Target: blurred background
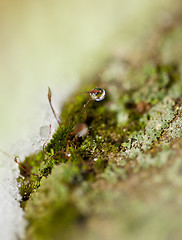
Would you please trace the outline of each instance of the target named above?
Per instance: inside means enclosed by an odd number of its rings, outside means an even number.
[[[157,0],[153,1],[141,0],[96,0],[92,1],[78,0],[74,1],[68,0],[64,0],[60,1],[56,0],[33,0],[29,1],[15,0],[8,0],[6,1],[0,1],[0,81],[1,85],[0,90],[0,148],[7,151],[10,151],[12,144],[16,144],[18,140],[31,137],[39,134],[40,127],[49,124],[53,119],[52,114],[49,109],[47,98],[47,87],[50,86],[54,95],[54,101],[57,111],[60,111],[61,105],[66,97],[71,93],[84,77],[94,72],[105,59],[112,54],[126,54],[132,51],[134,55],[136,49],[131,46],[137,46],[136,42],[143,32],[149,31],[154,22],[159,20],[160,16],[165,14],[169,9],[171,0]]]

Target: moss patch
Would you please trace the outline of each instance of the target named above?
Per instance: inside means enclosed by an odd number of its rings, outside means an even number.
[[[182,62],[178,58],[171,61],[165,61],[163,51],[168,41],[169,35],[174,36],[173,40],[178,48],[180,39],[175,37],[179,31],[177,24],[168,31],[168,35],[163,31],[159,31],[160,36],[158,40],[160,44],[156,43],[152,55],[149,49],[144,60],[137,66],[128,61],[113,59],[107,62],[106,70],[100,79],[82,88],[79,92],[89,91],[98,85],[106,90],[106,98],[100,102],[91,101],[86,108],[86,112],[83,107],[87,100],[89,94],[82,94],[71,98],[66,102],[61,115],[62,122],[43,152],[27,157],[22,164],[29,171],[40,176],[28,175],[22,172],[23,177],[19,177],[20,189],[22,196],[22,205],[25,209],[25,214],[29,224],[26,233],[26,239],[77,239],[81,236],[85,239],[108,239],[107,236],[113,236],[117,239],[133,239],[134,234],[136,239],[146,239],[147,231],[151,233],[148,239],[165,239],[174,233],[181,234],[180,228],[182,221],[181,217],[175,215],[181,208],[180,194],[181,180],[181,153],[182,121],[181,93],[182,87],[180,70]],[[88,126],[88,135],[79,138],[76,133],[75,126],[83,123]],[[174,217],[177,225],[172,224],[168,229],[170,215]],[[159,54],[158,59],[153,57]],[[143,236],[140,229],[144,232]]]

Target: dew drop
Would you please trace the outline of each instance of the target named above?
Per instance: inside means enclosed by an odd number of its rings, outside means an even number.
[[[93,90],[89,92],[92,99],[96,101],[102,101],[105,97],[105,90],[101,88],[94,88]]]

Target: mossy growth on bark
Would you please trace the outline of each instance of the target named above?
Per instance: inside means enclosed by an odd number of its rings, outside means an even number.
[[[21,171],[22,175],[18,180],[21,184],[20,189],[22,196],[22,205],[25,210],[25,216],[28,222],[25,239],[96,239],[164,239],[171,238],[180,240],[182,219],[181,211],[182,207],[181,197],[182,177],[181,173],[182,163],[181,159],[182,153],[182,83],[181,79],[182,53],[180,48],[182,31],[178,28],[182,21],[178,14],[178,21],[173,23],[168,29],[158,28],[158,38],[154,39],[153,48],[145,52],[145,57],[140,59],[137,65],[129,59],[116,58],[109,60],[106,64],[105,70],[99,80],[90,82],[78,91],[88,91],[97,86],[106,89],[106,98],[100,102],[91,101],[86,108],[86,114],[82,109],[87,100],[88,94],[82,94],[70,99],[65,103],[61,116],[61,124],[43,152],[27,157],[22,164],[25,168],[38,176],[29,175]],[[88,134],[83,137],[76,136],[74,129],[76,125],[84,122],[88,127]],[[177,58],[173,57],[173,52],[178,52]],[[165,55],[166,47],[168,52],[167,58]]]

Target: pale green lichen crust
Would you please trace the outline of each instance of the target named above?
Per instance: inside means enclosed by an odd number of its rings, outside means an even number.
[[[23,166],[28,170],[40,176],[39,177],[22,173],[25,177],[19,177],[22,206],[25,210],[25,215],[28,223],[25,238],[29,240],[70,239],[149,239],[181,239],[182,233],[182,190],[182,103],[182,84],[181,73],[182,61],[181,40],[182,32],[180,28],[182,20],[179,14],[177,18],[168,29],[158,28],[158,37],[152,49],[145,49],[146,57],[141,58],[138,65],[132,63],[132,59],[113,59],[107,62],[105,70],[100,79],[85,87],[78,92],[91,90],[97,86],[106,89],[106,98],[100,102],[91,101],[86,107],[87,115],[82,109],[87,100],[88,94],[83,94],[69,100],[65,104],[61,114],[62,124],[45,148],[46,154],[42,151],[25,159]],[[73,134],[75,125],[84,122],[88,125],[88,133],[85,137],[79,138]],[[176,58],[172,53],[178,52]]]

